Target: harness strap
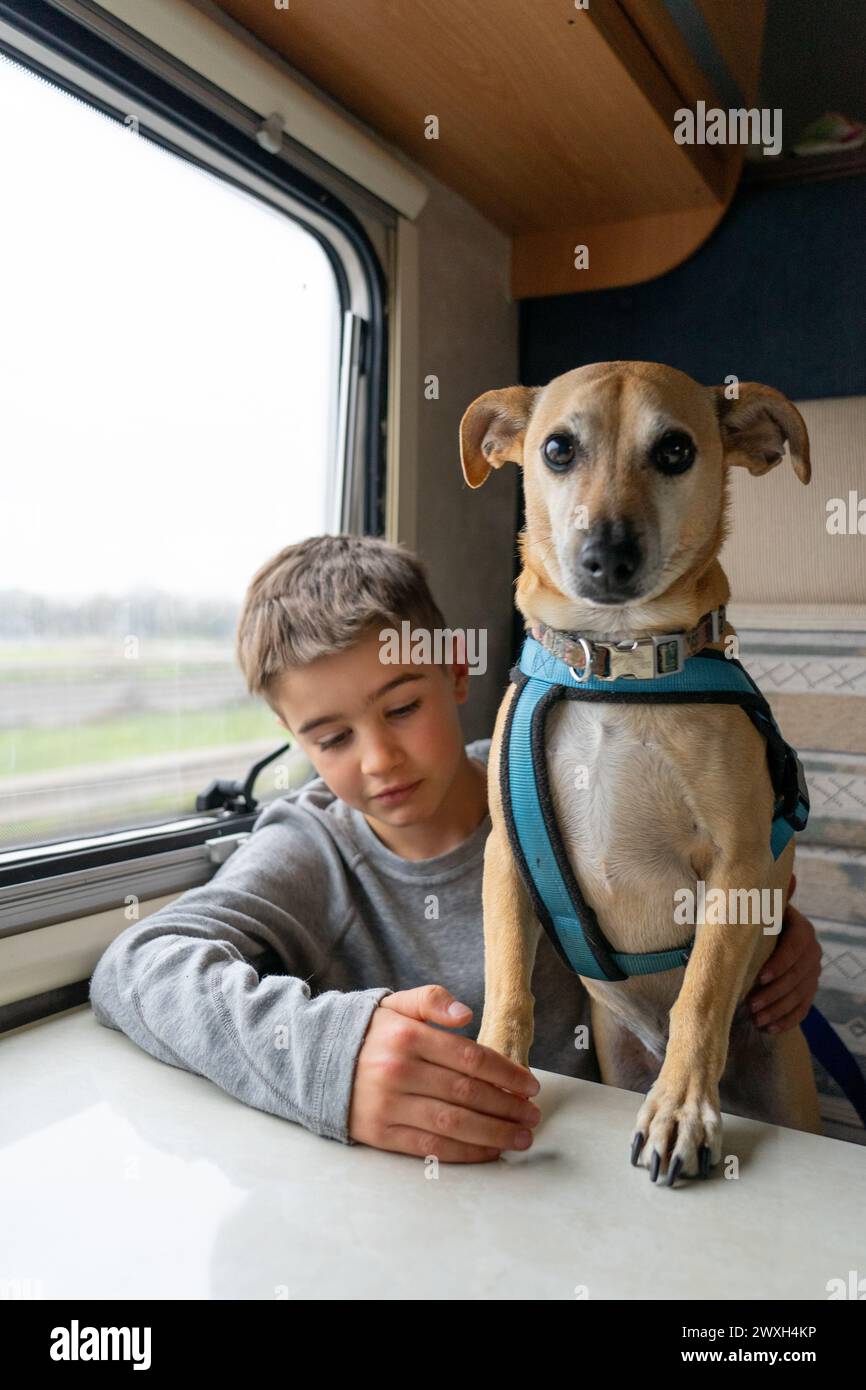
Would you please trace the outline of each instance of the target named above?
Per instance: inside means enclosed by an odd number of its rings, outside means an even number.
[[[739,704],[766,739],[769,771],[777,799],[771,830],[771,851],[777,859],[793,833],[807,822],[809,803],[802,766],[794,750],[784,740],[760,691],[739,662],[712,650],[690,658],[681,671],[664,678],[644,681],[628,677],[613,681],[594,678],[575,680],[566,664],[527,635],[518,665],[509,674],[520,690],[510,706],[501,749],[500,785],[505,819],[511,847],[535,911],[561,959],[570,969],[589,978],[615,980],[681,967],[688,961],[695,934],[682,947],[656,952],[628,953],[615,951],[605,937],[593,908],[584,898],[561,842],[547,776],[544,729],[549,708],[562,697],[619,702],[674,703],[722,702]]]

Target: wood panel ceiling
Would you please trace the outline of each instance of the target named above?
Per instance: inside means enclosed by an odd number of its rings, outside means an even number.
[[[725,146],[679,145],[673,140],[674,111],[699,99],[722,104],[660,0],[590,0],[589,10],[576,10],[574,0],[290,0],[288,9],[276,9],[273,0],[218,0],[223,10],[378,133],[463,196],[513,239],[512,291],[518,297],[634,283],[671,268],[696,248],[717,224],[733,192],[742,162],[741,150]],[[730,17],[730,0],[697,0],[720,52],[748,103],[755,89],[766,0],[737,0],[737,24]],[[573,247],[582,242],[590,247],[589,270],[575,269]],[[438,139],[428,138],[431,116],[438,121]]]

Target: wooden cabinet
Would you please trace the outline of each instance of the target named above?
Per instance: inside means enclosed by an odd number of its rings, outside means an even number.
[[[589,0],[585,10],[570,0],[291,0],[286,9],[258,0],[220,0],[221,8],[371,128],[473,204],[513,239],[512,292],[518,298],[633,284],[660,274],[687,258],[713,230],[730,200],[742,166],[742,146],[676,143],[676,111],[703,102],[721,108],[732,89],[748,107],[756,94],[766,0],[692,0],[683,8],[691,20],[678,29],[662,0]],[[576,246],[588,247],[587,268],[576,268]],[[726,77],[722,95],[712,75]]]

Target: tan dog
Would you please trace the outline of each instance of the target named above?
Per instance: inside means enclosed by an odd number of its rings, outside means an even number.
[[[810,481],[809,439],[801,415],[781,393],[757,383],[740,384],[738,399],[726,399],[726,387],[705,388],[680,371],[650,362],[611,362],[584,366],[541,386],[487,391],[466,410],[460,430],[462,468],[470,487],[480,488],[491,470],[511,461],[523,468],[526,516],[515,601],[528,627],[538,620],[562,632],[621,640],[686,630],[730,597],[729,584],[717,558],[728,528],[727,469],[739,465],[760,476],[782,460],[786,440],[798,479]],[[556,820],[574,875],[614,950],[638,952],[681,946],[685,930],[673,920],[674,893],[703,879],[708,890],[780,889],[785,904],[794,858],[793,838],[775,862],[768,843],[774,800],[763,738],[739,706],[720,704],[626,704],[567,699],[552,707],[546,725],[546,764]],[[799,1028],[768,1036],[755,1029],[743,1000],[778,939],[757,922],[699,926],[688,966],[622,981],[588,979],[594,1042],[604,1083],[649,1092],[637,1115],[631,1160],[669,1176],[703,1174],[721,1158],[721,1108],[793,1128],[822,1133],[809,1051]],[[485,1005],[478,1041],[526,1067],[533,1037],[532,975],[541,926],[520,875],[506,832],[499,781],[501,742],[509,706],[518,689],[511,683],[498,713],[488,761],[491,830],[484,866]],[[574,765],[588,768],[588,789],[574,791]],[[728,623],[712,647],[729,652],[734,630]]]

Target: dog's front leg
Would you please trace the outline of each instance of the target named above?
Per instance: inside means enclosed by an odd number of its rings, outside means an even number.
[[[485,988],[483,1018],[477,1041],[499,1052],[518,1065],[526,1067],[534,1033],[534,998],[531,991],[531,981],[541,928],[519,873],[503,824],[493,815],[493,826],[485,847],[483,885],[483,919],[485,962]]]
[[[670,1186],[679,1176],[703,1175],[720,1160],[722,1132],[719,1085],[726,1064],[732,1016],[757,960],[773,949],[761,923],[750,910],[747,921],[709,921],[696,927],[696,938],[678,997],[671,1010],[668,1042],[664,1063],[639,1112],[632,1142],[632,1162],[649,1168],[653,1182],[661,1171],[667,1173]],[[729,861],[707,875],[707,903],[725,904],[725,917],[730,918],[729,905],[754,904],[754,899],[743,898],[743,891],[766,882],[766,865],[735,866]],[[722,899],[712,892],[721,889]]]

